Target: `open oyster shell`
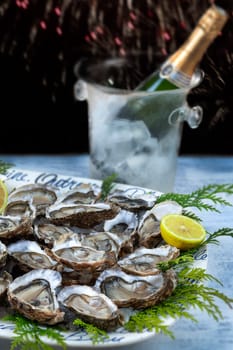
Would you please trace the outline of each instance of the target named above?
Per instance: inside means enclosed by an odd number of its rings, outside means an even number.
[[[17,260],[19,264],[21,269],[25,271],[29,271],[33,269],[38,269],[38,267],[46,269],[53,269],[57,266],[57,262],[53,260],[47,255],[45,251],[42,250],[38,243],[34,241],[25,240],[21,240],[11,244],[7,246],[8,252],[13,258]]]
[[[180,252],[178,248],[168,245],[162,245],[151,250],[143,247],[136,249],[133,253],[122,259],[118,261],[118,264],[123,271],[130,274],[134,274],[144,276],[160,273],[160,271],[157,267],[158,262],[166,261],[174,259],[179,256]]]
[[[65,226],[56,225],[47,223],[39,223],[34,225],[34,234],[38,240],[44,243],[50,247],[52,247],[55,241],[58,241],[62,236],[66,235],[70,235],[70,236],[74,234],[74,231],[69,228]]]
[[[54,190],[51,189],[46,186],[35,184],[29,184],[18,187],[15,190],[11,192],[8,199],[10,202],[14,200],[20,200],[24,201],[26,200],[32,203],[32,204],[35,208],[38,215],[44,214],[45,212],[45,208],[51,205],[57,200],[57,196]]]
[[[107,330],[115,329],[120,322],[120,315],[118,311],[118,307],[105,295],[96,291],[92,287],[76,285],[63,288],[58,295],[58,301],[74,312],[78,317],[85,321],[95,325],[100,328]]]
[[[8,287],[8,299],[12,308],[18,311],[18,312],[31,320],[36,320],[41,323],[52,325],[62,321],[65,313],[60,311],[59,304],[57,300],[56,293],[57,288],[61,286],[61,276],[59,272],[48,269],[39,269],[37,270],[33,270],[15,279]]]
[[[170,295],[176,286],[177,282],[176,274],[173,270],[169,270],[164,273],[163,272],[153,275],[143,276],[131,275],[126,273],[119,269],[112,269],[108,270],[105,270],[98,278],[94,286],[96,290],[106,295],[119,307],[132,307],[136,309],[145,308],[156,304]]]
[[[7,249],[5,245],[0,241],[0,268],[4,266],[6,262],[7,256],[8,252],[7,254]]]
[[[12,281],[12,276],[7,272],[5,270],[0,278],[0,298],[2,298],[6,293],[8,286]]]
[[[65,205],[63,203],[57,204],[49,207],[47,211],[46,216],[51,222],[58,225],[61,224],[65,224],[74,225],[85,228],[92,227],[98,224],[107,219],[111,219],[116,215],[119,210],[117,208],[104,203],[88,204],[69,204]]]
[[[32,232],[31,220],[27,218],[23,218],[16,216],[0,216],[0,239],[3,240],[17,239],[23,236],[25,237],[26,236],[31,234]]]

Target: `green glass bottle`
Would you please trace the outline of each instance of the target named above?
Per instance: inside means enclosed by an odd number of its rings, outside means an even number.
[[[199,20],[196,26],[188,38],[178,50],[168,58],[158,71],[154,72],[137,86],[136,90],[141,91],[148,91],[148,92],[164,90],[169,90],[179,88],[187,88],[191,87],[191,80],[198,65],[207,49],[212,42],[219,34],[228,19],[228,13],[222,8],[213,4],[206,11]]]
[[[131,120],[142,120],[151,132],[152,129],[154,134],[159,140],[165,133],[169,132],[170,125],[168,121],[168,116],[172,111],[177,109],[183,104],[189,89],[191,89],[199,80],[195,72],[199,63],[211,42],[217,37],[228,19],[228,14],[225,10],[218,6],[212,5],[205,12],[188,38],[181,47],[164,62],[159,70],[154,72],[137,86],[132,95],[126,104],[119,112],[118,117]],[[145,91],[145,94],[137,94],[137,92]],[[158,94],[154,94],[154,92],[162,92]]]

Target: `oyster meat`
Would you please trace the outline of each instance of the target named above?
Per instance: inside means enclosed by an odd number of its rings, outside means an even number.
[[[159,273],[160,271],[157,266],[158,262],[166,261],[174,259],[179,256],[180,252],[178,248],[168,245],[162,245],[153,249],[148,249],[143,247],[137,248],[134,252],[123,259],[119,260],[118,263],[121,269],[127,273],[145,276]]]
[[[74,312],[78,317],[85,321],[93,324],[100,328],[107,330],[115,329],[119,325],[120,321],[120,314],[116,305],[105,295],[96,291],[92,287],[76,285],[63,288],[58,295],[58,301]]]
[[[119,307],[131,307],[138,309],[155,305],[170,295],[176,286],[177,282],[176,274],[173,270],[169,270],[164,273],[162,272],[153,275],[141,276],[128,274],[119,269],[112,269],[108,270],[105,270],[98,278],[94,286],[96,290],[106,295]]]
[[[31,320],[36,320],[43,324],[48,324],[52,325],[63,321],[65,313],[60,310],[56,294],[57,288],[61,286],[62,279],[59,272],[48,269],[39,269],[37,270],[33,270],[15,279],[8,287],[8,299],[11,307]]]

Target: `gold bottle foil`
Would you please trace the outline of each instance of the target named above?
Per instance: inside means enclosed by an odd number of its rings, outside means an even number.
[[[161,68],[161,76],[167,79],[179,87],[184,88],[190,86],[191,80],[197,66],[209,46],[218,35],[228,19],[228,14],[223,9],[213,5],[208,9],[200,19],[191,34],[181,47],[172,55],[168,59]]]

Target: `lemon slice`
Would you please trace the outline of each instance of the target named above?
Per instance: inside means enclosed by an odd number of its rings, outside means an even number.
[[[200,223],[195,220],[183,215],[175,214],[170,214],[163,217],[160,223],[160,228],[162,237],[165,242],[182,250],[185,250],[196,247],[204,240],[206,236],[206,232],[204,228]]]
[[[1,179],[0,181],[0,214],[2,214],[6,206],[8,198],[8,190],[5,184]]]

